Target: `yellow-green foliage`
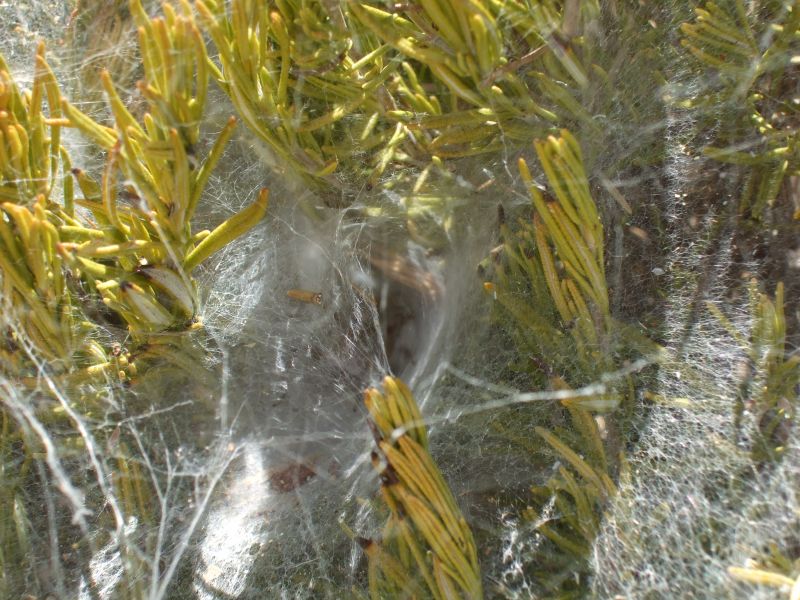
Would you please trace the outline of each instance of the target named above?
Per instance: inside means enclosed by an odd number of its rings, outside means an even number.
[[[214,69],[216,76],[250,129],[264,140],[276,154],[280,166],[289,166],[293,172],[315,179],[328,180],[339,164],[386,141],[391,132],[375,126],[380,104],[379,88],[399,66],[384,57],[387,48],[348,28],[338,7],[330,8],[325,3],[302,0],[289,0],[277,3],[270,10],[254,0],[233,0],[228,11],[222,1],[206,0],[197,2],[197,8],[219,54],[221,70]],[[352,51],[354,37],[359,40],[358,52]]]
[[[797,85],[796,57],[800,48],[798,29],[800,25],[800,10],[795,3],[784,3],[761,0],[746,7],[743,0],[730,0],[723,2],[709,2],[697,9],[695,22],[682,24],[683,45],[708,70],[718,75],[721,85],[685,102],[685,106],[711,109],[717,113],[727,102],[734,114],[728,113],[715,142],[703,150],[707,155],[719,161],[750,166],[750,173],[741,197],[739,211],[741,215],[760,220],[765,208],[773,204],[786,176],[800,174],[800,138],[794,123],[798,108],[794,101],[786,102],[786,95],[793,93]],[[766,31],[762,26],[771,23]]]
[[[39,46],[31,91],[20,90],[0,57],[0,381],[33,390],[39,374],[52,375],[89,419],[97,407],[79,385],[90,378],[130,380],[138,373],[129,353],[108,340],[128,338],[140,364],[158,363],[151,373],[195,374],[199,353],[188,333],[200,328],[194,270],[228,243],[249,231],[266,214],[268,191],[211,231],[194,231],[192,221],[211,174],[235,130],[233,116],[211,143],[201,138],[210,82],[217,82],[248,129],[270,147],[278,167],[329,195],[379,184],[404,198],[396,207],[368,206],[363,213],[406,218],[409,237],[430,249],[444,249],[455,196],[426,186],[432,181],[454,183],[457,159],[479,155],[504,161],[532,139],[547,185],[538,184],[523,158],[517,166],[533,205],[519,222],[501,224],[502,242],[494,254],[494,275],[485,287],[497,302],[531,381],[563,398],[541,421],[505,431],[511,441],[560,466],[533,492],[534,504],[524,514],[543,538],[533,568],[541,588],[554,594],[581,594],[588,555],[625,464],[620,451],[634,401],[633,378],[615,374],[648,340],[612,318],[606,274],[605,231],[586,174],[606,133],[599,125],[601,113],[615,111],[638,117],[616,129],[639,128],[650,105],[639,96],[631,101],[613,78],[624,69],[593,42],[590,23],[627,12],[626,3],[589,0],[427,0],[407,2],[296,0],[206,0],[165,2],[162,17],[150,18],[140,0],[129,0],[136,27],[143,77],[136,89],[143,104],[132,108],[122,101],[132,67],[115,80],[107,70],[98,76],[111,116],[100,123],[64,98]],[[696,8],[696,19],[681,26],[683,48],[711,83],[681,103],[699,120],[711,120],[715,136],[703,151],[712,159],[747,168],[739,215],[757,220],[773,204],[787,175],[800,175],[796,100],[799,11],[793,2],[722,0]],[[480,598],[482,586],[475,542],[454,497],[431,456],[424,422],[410,391],[397,379],[386,377],[382,391],[372,388],[365,395],[377,447],[373,457],[388,518],[379,540],[360,540],[368,559],[372,598]],[[709,307],[740,341],[760,386],[743,391],[739,408],[758,415],[752,457],[761,467],[780,458],[795,411],[800,360],[787,357],[782,284],[773,299],[753,289],[751,339],[744,340],[713,305]],[[0,594],[19,588],[12,580],[30,548],[29,520],[21,494],[38,441],[25,438],[22,420],[5,402],[0,407],[0,512],[11,516],[0,520]],[[111,482],[122,512],[153,528],[152,491],[128,449],[122,445]],[[793,598],[800,597],[796,563],[777,553],[750,568],[730,568],[734,577],[761,584],[793,587]],[[74,168],[60,142],[63,127],[75,128],[105,153],[105,168],[97,174]],[[124,557],[131,597],[142,595],[143,556]],[[639,13],[619,21],[619,32],[637,32]],[[56,441],[84,442],[69,423]],[[126,325],[125,333],[99,324],[110,315]],[[639,166],[657,163],[660,152],[630,159]],[[424,288],[411,269],[396,279]],[[389,261],[375,252],[371,258],[376,269]]]
[[[73,300],[74,288],[81,279],[102,295],[104,303],[126,321],[131,331],[138,334],[185,327],[194,319],[197,307],[195,285],[189,273],[201,262],[254,225],[266,211],[267,193],[263,190],[258,200],[211,232],[192,233],[190,222],[209,176],[234,128],[233,118],[219,136],[204,161],[195,158],[208,84],[206,48],[186,2],[179,11],[165,4],[165,18],[149,19],[138,1],[130,4],[138,25],[146,79],[138,86],[149,107],[141,125],[122,103],[107,72],[102,77],[116,127],[101,126],[61,97],[54,75],[45,61],[43,45],[37,51],[34,83],[30,92],[20,92],[0,58],[0,271],[2,275],[4,311],[12,324],[1,349],[4,372],[20,373],[26,363],[21,340],[33,344],[32,351],[48,361],[58,372],[84,366],[97,373],[108,367],[126,367],[95,342],[85,340],[93,325],[85,320]],[[72,179],[63,177],[63,203],[51,198],[60,170],[70,170],[69,158],[59,143],[62,126],[76,126],[109,153],[101,184],[81,169],[72,169],[83,197],[74,199]],[[76,215],[74,203],[90,209],[94,223]],[[120,173],[126,184],[119,190]],[[77,360],[78,350],[86,360]]]
[[[349,2],[351,14],[403,58],[403,71],[396,76],[391,86],[404,110],[390,113],[409,129],[416,144],[428,154],[443,157],[457,157],[496,151],[511,140],[526,141],[563,117],[590,120],[573,95],[573,89],[586,87],[588,80],[581,49],[581,23],[597,15],[595,2],[544,2],[532,7],[516,0],[510,2],[434,0],[400,7],[395,11],[360,2]]]
[[[547,373],[570,373],[565,377],[575,385],[589,383],[612,366],[608,354],[609,337],[612,327],[605,276],[603,227],[588,187],[588,181],[583,169],[581,151],[575,138],[564,129],[558,138],[551,136],[546,141],[536,141],[535,147],[554,196],[548,196],[535,184],[525,161],[520,158],[519,169],[532,200],[534,212],[532,220],[521,220],[516,231],[503,224],[504,245],[497,258],[496,283],[487,283],[486,288],[509,313],[520,328],[519,343],[533,350]],[[618,402],[611,397],[582,400],[586,408],[613,408]]]
[[[0,347],[0,369],[5,372],[20,374],[24,372],[24,350],[21,346],[23,338],[59,372],[70,369],[73,355],[80,343],[76,325],[75,313],[67,287],[62,258],[56,250],[61,237],[60,227],[73,224],[71,186],[65,186],[63,205],[56,204],[51,198],[61,163],[60,131],[61,125],[60,93],[53,74],[44,58],[44,45],[37,49],[34,81],[31,91],[22,92],[11,78],[7,65],[0,56],[0,274],[2,285],[1,297],[4,327],[9,327],[5,341]]]
[[[264,11],[254,0],[234,0],[228,9],[220,0],[199,0],[196,7],[219,53],[219,66],[210,67],[251,130],[269,145],[281,165],[311,181],[332,185],[352,184],[351,177],[365,177],[373,184],[392,164],[424,167],[434,158],[465,156],[495,151],[512,141],[526,141],[562,118],[578,119],[594,128],[593,119],[575,98],[573,89],[585,88],[589,79],[582,48],[581,25],[600,11],[595,2],[546,2],[531,8],[522,2],[436,0],[387,6],[349,0],[335,7],[314,0],[285,0]]]
[[[365,403],[372,419],[377,451],[373,456],[373,463],[381,478],[382,497],[390,513],[380,540],[360,540],[369,561],[369,586],[372,599],[391,598],[482,599],[481,581],[476,548],[472,535],[448,486],[429,453],[426,427],[410,390],[398,379],[387,376],[383,381],[383,393],[374,387],[365,391]]]
[[[547,286],[563,323],[575,322],[575,340],[583,353],[585,344],[595,348],[608,332],[610,317],[604,265],[604,240],[603,227],[588,188],[588,181],[584,172],[580,147],[575,139],[567,130],[563,130],[559,139],[552,136],[543,142],[538,141],[534,144],[543,169],[558,202],[545,202],[543,195],[536,187],[524,160],[519,161],[520,172],[532,198],[536,214],[534,221],[536,246]],[[586,360],[603,359],[600,355],[589,350]],[[561,273],[556,269],[555,255],[564,269]]]
[[[256,224],[266,211],[267,195],[264,190],[256,202],[212,231],[192,233],[191,220],[208,179],[232,133],[236,120],[230,119],[203,161],[196,157],[208,86],[208,73],[205,46],[188,4],[183,2],[179,12],[166,3],[163,18],[148,18],[139,2],[134,0],[130,5],[138,24],[145,76],[138,88],[148,105],[141,124],[123,104],[107,71],[101,75],[116,127],[101,126],[66,101],[63,109],[71,125],[78,128],[108,152],[107,165],[100,184],[81,171],[75,171],[83,196],[77,203],[90,209],[99,227],[73,231],[72,242],[59,245],[59,250],[72,267],[92,282],[107,306],[121,315],[134,334],[184,328],[194,319],[197,307],[196,292],[190,272],[209,256]],[[124,191],[118,189],[119,172],[124,176]]]
[[[728,567],[728,574],[737,580],[766,588],[772,588],[776,594],[782,591],[789,591],[784,597],[790,600],[797,600],[800,596],[800,559],[792,560],[783,554],[776,546],[772,545],[769,554],[761,561],[754,561],[746,567]]]
[[[0,201],[30,206],[40,193],[48,200],[58,173],[60,151],[60,93],[54,76],[45,59],[44,44],[39,44],[35,61],[35,73],[32,89],[26,92],[21,91],[12,79],[6,62],[0,56]],[[49,112],[49,118],[45,112],[45,107]]]
[[[0,245],[0,269],[2,273],[4,310],[13,316],[27,339],[31,341],[46,360],[51,361],[58,371],[68,369],[75,346],[74,316],[70,296],[67,292],[61,257],[56,251],[59,235],[58,230],[52,221],[52,213],[47,214],[45,196],[40,196],[30,209],[10,202],[3,203],[0,219],[0,231],[2,238]],[[5,368],[13,372],[19,369],[9,367],[13,364],[18,365],[20,349],[14,351],[4,350]],[[13,337],[19,340],[21,336],[15,333]],[[19,341],[12,341],[17,347]]]
[[[504,224],[502,228],[503,244],[497,256],[494,280],[485,286],[509,316],[511,332],[524,355],[534,355],[531,368],[550,389],[563,393],[575,387],[598,381],[603,374],[618,368],[613,355],[617,325],[611,319],[605,273],[603,226],[589,188],[579,144],[569,131],[563,129],[559,137],[553,136],[533,144],[549,185],[546,192],[535,183],[526,162],[520,158],[519,168],[533,203],[533,219],[521,219],[516,232]],[[620,423],[618,407],[630,408],[633,398],[631,379],[623,377],[617,384],[604,386],[595,393],[584,393],[562,399],[572,427],[556,426],[553,431],[538,425],[534,429],[563,464],[544,485],[532,489],[537,503],[524,514],[553,545],[539,553],[535,570],[540,578],[538,585],[552,593],[581,589],[582,581],[563,577],[564,570],[580,573],[599,529],[604,507],[617,490],[613,478],[620,466],[616,452]],[[512,426],[501,428],[516,443],[531,447]],[[609,413],[596,417],[595,412]]]
[[[756,293],[753,285],[751,292],[754,302],[754,325],[751,335],[751,362],[763,379],[762,385],[754,396],[755,411],[759,419],[759,436],[753,448],[754,461],[774,460],[782,456],[797,414],[797,387],[800,382],[800,356],[786,354],[786,323],[784,313],[784,283],[778,283],[773,301],[768,295]]]
[[[30,466],[40,450],[38,436],[48,438],[48,458],[86,450],[84,431],[78,430],[76,420],[98,418],[101,405],[97,398],[109,396],[115,379],[126,381],[138,375],[129,352],[100,321],[98,311],[115,311],[128,326],[139,363],[167,363],[185,373],[198,374],[199,352],[186,337],[149,334],[196,327],[197,298],[191,271],[230,241],[247,232],[265,213],[268,195],[263,189],[255,202],[210,231],[192,232],[191,221],[209,177],[236,125],[232,118],[202,161],[198,156],[208,82],[206,49],[187,2],[164,6],[164,18],[149,19],[138,0],[131,0],[131,10],[139,28],[139,40],[145,76],[139,87],[147,111],[139,121],[123,104],[107,71],[100,76],[113,115],[113,126],[100,125],[64,99],[39,45],[31,91],[20,90],[0,57],[0,369],[0,511],[6,518],[0,519],[0,595],[5,597],[25,590],[24,569],[31,544],[25,494],[31,481]],[[120,452],[114,484],[122,511],[146,523],[153,511],[143,475],[124,452]],[[76,127],[108,154],[100,179],[72,166],[60,142],[62,127]],[[143,558],[122,548],[131,598],[144,595]],[[34,417],[8,403],[22,389],[37,400]],[[57,431],[31,434],[29,420],[40,419],[49,425],[57,423]],[[59,396],[63,410],[51,410],[47,396]],[[88,380],[106,383],[107,388],[82,386]],[[80,193],[75,197],[72,174]]]
[[[744,338],[721,310],[711,302],[707,303],[708,309],[734,338],[748,358],[737,406],[737,423],[740,427],[744,410],[756,417],[757,425],[751,451],[754,462],[760,463],[779,459],[783,453],[798,410],[796,388],[800,381],[800,357],[786,354],[786,324],[784,312],[784,285],[780,281],[777,286],[774,299],[758,290],[756,282],[752,281],[750,287],[750,308],[752,323],[749,339]]]
[[[9,597],[12,590],[19,589],[23,568],[29,564],[29,554],[31,549],[30,524],[25,507],[24,497],[20,490],[21,484],[27,476],[32,462],[30,452],[20,451],[23,447],[20,431],[5,410],[0,410],[0,508],[3,512],[4,518],[0,520],[0,593]],[[0,394],[9,391],[0,386]],[[12,569],[5,568],[5,565],[13,565]]]

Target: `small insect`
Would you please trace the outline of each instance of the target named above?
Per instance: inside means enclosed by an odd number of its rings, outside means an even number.
[[[495,183],[495,178],[490,178],[485,181],[476,188],[476,191],[480,192],[486,189]]]
[[[291,289],[287,291],[287,296],[292,299],[311,304],[322,305],[323,301],[322,293],[298,289]]]

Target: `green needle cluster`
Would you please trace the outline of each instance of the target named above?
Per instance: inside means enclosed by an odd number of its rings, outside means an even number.
[[[446,599],[477,599],[483,597],[476,547],[471,532],[447,484],[429,453],[427,435],[424,422],[411,392],[398,378],[386,377],[383,381],[383,392],[373,387],[365,391],[365,403],[371,416],[377,449],[373,456],[373,464],[381,479],[382,498],[390,513],[380,540],[360,540],[369,561],[369,586],[372,599],[407,597]]]
[[[749,15],[742,0],[721,3],[709,2],[696,10],[696,20],[682,24],[682,44],[709,73],[717,76],[719,83],[705,92],[684,101],[685,106],[719,112],[719,106],[728,105],[727,117],[714,142],[704,149],[705,154],[718,161],[751,167],[742,192],[739,213],[745,218],[760,221],[767,206],[772,206],[786,177],[800,174],[800,139],[798,135],[797,119],[800,108],[794,95],[796,90],[798,54],[800,50],[800,8],[794,3],[783,3],[776,11],[776,19],[766,30]]]

